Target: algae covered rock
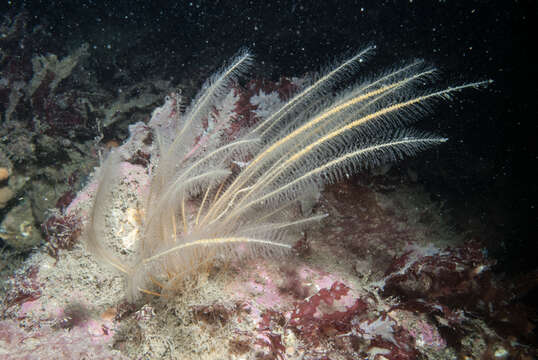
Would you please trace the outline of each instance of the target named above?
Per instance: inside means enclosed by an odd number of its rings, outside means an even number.
[[[4,218],[0,226],[0,238],[8,245],[18,250],[24,251],[41,244],[42,238],[39,229],[36,228],[34,219],[29,201],[25,200],[13,208]]]

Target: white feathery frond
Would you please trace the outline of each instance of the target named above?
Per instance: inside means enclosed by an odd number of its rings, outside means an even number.
[[[104,225],[104,209],[114,176],[114,170],[120,159],[113,151],[102,170],[102,178],[86,233],[88,246],[97,256],[127,275],[130,299],[139,296],[140,291],[154,293],[146,288],[149,279],[163,287],[173,288],[173,282],[196,271],[218,257],[281,253],[291,248],[289,236],[293,229],[304,229],[323,219],[326,214],[297,218],[299,201],[312,189],[322,189],[325,184],[336,182],[365,168],[412,156],[448,139],[401,128],[428,113],[433,100],[450,98],[455,92],[487,85],[489,80],[421,93],[415,89],[429,83],[435,75],[435,70],[424,66],[422,61],[413,62],[352,86],[343,87],[341,82],[355,76],[363,61],[374,50],[373,46],[363,50],[324,73],[251,130],[232,140],[224,136],[224,129],[230,124],[235,97],[230,95],[237,80],[251,66],[252,56],[243,50],[222,70],[208,80],[185,112],[178,115],[178,129],[172,140],[164,141],[169,134],[157,133],[160,156],[152,177],[139,236],[137,255],[133,264],[123,264],[99,242]],[[340,94],[332,95],[335,88],[344,89]],[[213,120],[211,129],[203,128]]]

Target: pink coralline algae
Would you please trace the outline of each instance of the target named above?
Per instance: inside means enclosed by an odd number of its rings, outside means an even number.
[[[0,349],[0,359],[83,359],[124,359],[123,355],[111,351],[106,343],[102,341],[95,341],[95,337],[89,327],[77,327],[70,330],[60,329],[44,325],[29,331],[23,330],[16,322],[9,320],[2,320],[0,323],[0,342],[2,345]]]

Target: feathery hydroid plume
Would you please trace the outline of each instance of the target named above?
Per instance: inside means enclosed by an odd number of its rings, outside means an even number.
[[[100,234],[104,224],[102,207],[106,203],[118,158],[113,152],[101,170],[102,177],[86,232],[88,247],[97,256],[125,274],[129,280],[129,296],[134,299],[141,291],[148,292],[149,280],[160,287],[166,287],[212,261],[217,256],[281,253],[290,249],[289,231],[319,220],[326,215],[315,215],[297,220],[292,209],[307,190],[320,188],[365,168],[400,159],[446,141],[443,137],[402,128],[425,115],[435,99],[448,99],[455,92],[484,85],[488,82],[478,82],[417,94],[416,86],[432,80],[435,70],[418,61],[381,75],[374,80],[357,84],[333,96],[336,88],[340,88],[342,81],[350,79],[360,70],[362,63],[375,47],[368,47],[318,77],[273,113],[260,121],[251,130],[232,140],[224,133],[233,119],[224,112],[216,113],[229,99],[232,85],[249,69],[253,59],[248,51],[242,51],[226,66],[204,84],[202,90],[185,112],[177,111],[179,129],[171,141],[166,134],[155,133],[160,155],[152,176],[149,194],[146,199],[139,232],[136,258],[132,264],[125,264],[100,243]],[[212,127],[203,127],[211,119]]]

